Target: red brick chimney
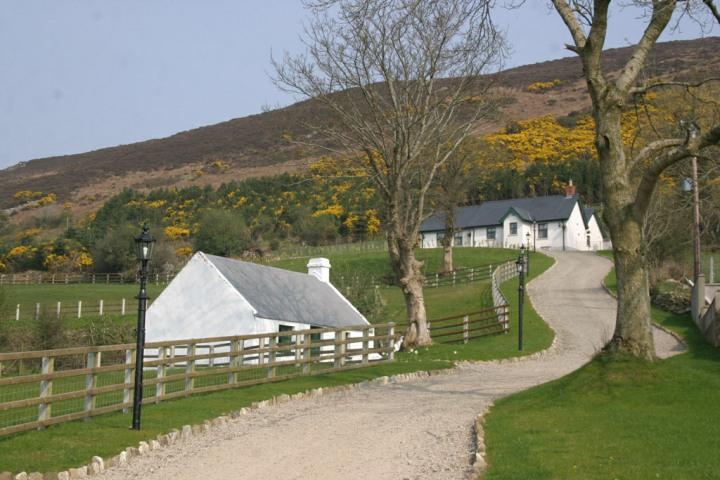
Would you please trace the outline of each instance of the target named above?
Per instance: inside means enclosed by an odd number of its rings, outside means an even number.
[[[573,182],[571,178],[565,188],[565,193],[566,197],[571,197],[575,195],[576,193],[576,188],[573,184]]]

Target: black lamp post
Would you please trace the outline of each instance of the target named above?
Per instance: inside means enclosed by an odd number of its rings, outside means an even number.
[[[516,266],[519,277],[518,300],[518,347],[519,351],[522,351],[523,341],[523,311],[524,303],[525,281],[525,251],[524,247],[521,247],[521,252],[516,262]]]
[[[527,243],[526,242],[527,247],[525,251],[526,271],[526,272],[529,277],[530,271],[529,257],[530,247],[530,243],[531,233],[527,231],[526,235]]]
[[[140,290],[137,297],[138,301],[138,319],[136,337],[136,357],[134,391],[132,428],[136,430],[140,430],[141,411],[143,388],[143,371],[145,336],[145,320],[148,297],[146,287],[148,264],[152,256],[153,248],[155,240],[148,231],[147,223],[142,228],[141,233],[134,239],[136,248],[137,259],[141,262],[140,275]]]

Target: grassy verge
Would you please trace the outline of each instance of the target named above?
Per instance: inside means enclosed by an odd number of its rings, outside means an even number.
[[[499,401],[488,416],[485,429],[490,467],[485,476],[486,480],[507,479],[556,479],[567,478],[600,479],[670,478],[679,479],[716,478],[720,467],[720,429],[720,352],[704,342],[688,316],[679,316],[653,308],[653,320],[683,336],[689,348],[687,353],[666,360],[650,363],[631,358],[609,358],[602,355],[581,369],[561,379]],[[610,289],[614,285],[612,273],[606,280]]]
[[[381,365],[345,372],[307,377],[282,382],[196,396],[145,407],[143,411],[143,430],[139,432],[129,430],[130,416],[119,413],[105,415],[86,422],[72,422],[51,427],[46,430],[26,432],[0,439],[0,471],[57,471],[87,463],[93,455],[108,456],[115,455],[124,448],[186,424],[196,424],[261,400],[284,393],[290,394],[313,388],[353,383],[381,376],[423,370],[436,370],[452,367],[454,361],[512,357],[517,355],[517,311],[513,307],[510,333],[476,339],[465,345],[438,345],[421,349],[416,353],[400,353],[393,364]],[[429,314],[439,316],[452,315],[483,304],[481,298],[482,283],[429,289],[426,298]],[[537,316],[528,301],[526,303],[525,318],[526,346],[523,355],[550,346],[554,334]],[[531,259],[533,270],[531,278],[540,274],[552,264],[552,259],[535,253]],[[393,311],[396,316],[402,316],[402,297],[388,289],[384,294],[388,295],[388,312]],[[516,305],[517,279],[506,282],[502,287],[512,305]]]

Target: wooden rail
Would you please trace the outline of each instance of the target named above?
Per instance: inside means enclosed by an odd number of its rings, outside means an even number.
[[[509,330],[509,314],[507,305],[499,305],[499,306],[442,318],[434,319],[428,322],[432,340],[437,343],[466,343],[473,339],[505,332]],[[403,325],[397,327],[398,333],[404,333],[407,327]]]
[[[508,329],[509,327],[509,314],[508,305],[509,303],[507,299],[500,289],[500,285],[506,281],[518,275],[516,266],[514,261],[509,261],[498,266],[493,272],[491,278],[491,283],[490,288],[493,306],[497,309],[503,309],[503,322]]]
[[[388,323],[376,325],[299,330],[250,335],[178,340],[148,343],[145,349],[143,403],[156,403],[175,398],[239,387],[279,381],[300,376],[334,372],[392,361],[394,357],[395,324]],[[0,353],[0,436],[120,410],[128,411],[131,406],[135,361],[135,344],[123,344],[88,348],[84,347],[30,352]]]
[[[87,273],[83,272],[65,273],[37,272],[26,272],[24,273],[18,273],[0,274],[0,286],[9,285],[27,285],[50,284],[54,285],[73,284],[130,284],[138,282],[138,275],[127,275],[120,273]],[[151,273],[148,278],[148,282],[154,284],[167,284],[174,278],[175,274],[163,273]]]

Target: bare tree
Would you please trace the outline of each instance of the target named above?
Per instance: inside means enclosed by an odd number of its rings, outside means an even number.
[[[707,123],[701,126],[700,131],[689,130],[682,136],[660,138],[649,142],[635,154],[628,154],[622,140],[623,109],[632,95],[641,95],[653,88],[662,88],[663,82],[638,84],[638,77],[661,33],[669,27],[674,14],[696,15],[700,8],[710,7],[711,19],[715,21],[717,11],[711,0],[681,2],[677,0],[638,0],[625,2],[643,8],[647,14],[645,28],[631,55],[617,75],[607,76],[601,63],[608,25],[608,12],[612,0],[552,0],[555,9],[572,35],[573,43],[566,47],[577,54],[581,60],[591,100],[596,128],[595,144],[599,156],[605,204],[603,216],[609,229],[615,252],[615,266],[618,279],[618,306],[616,327],[609,349],[650,359],[654,358],[654,348],[651,330],[647,264],[642,252],[642,226],[660,176],[667,168],[720,142],[720,123]],[[683,86],[682,82],[668,82],[666,86]]]
[[[454,238],[458,230],[456,214],[459,206],[467,201],[471,188],[477,184],[479,173],[479,162],[477,158],[478,142],[473,138],[468,138],[447,161],[438,174],[437,184],[433,201],[435,205],[435,212],[442,216],[445,226],[444,236],[441,243],[443,248],[443,272],[448,273],[454,270],[453,252]]]
[[[423,293],[422,263],[415,258],[420,226],[429,213],[426,199],[438,172],[488,109],[482,99],[485,87],[479,75],[497,63],[502,52],[502,40],[490,19],[491,0],[329,0],[307,4],[313,16],[303,35],[308,51],[300,56],[285,55],[282,61],[274,61],[277,84],[286,90],[320,102],[332,113],[332,124],[314,125],[318,141],[308,141],[350,158],[365,169],[381,199],[391,265],[405,297],[408,325],[404,342],[405,347],[431,344]]]

